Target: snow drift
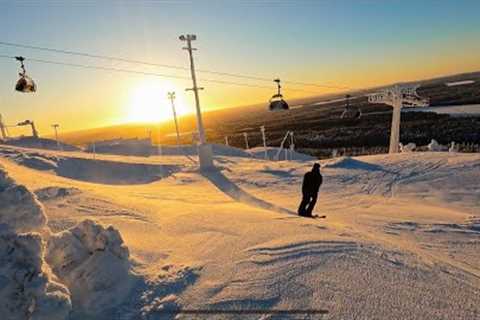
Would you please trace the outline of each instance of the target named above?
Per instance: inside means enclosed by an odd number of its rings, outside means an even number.
[[[48,269],[43,260],[44,245],[39,234],[33,233],[20,234],[16,233],[5,224],[1,224],[0,229],[0,311],[3,319],[21,319],[54,320],[66,319],[71,307],[69,291],[66,287],[52,280],[47,271]]]
[[[277,147],[267,147],[267,160],[290,160],[303,161],[307,161],[318,160],[314,157],[297,151],[284,148],[281,149]],[[255,158],[261,159],[265,159],[265,147],[256,147],[248,150],[249,153]],[[278,153],[278,159],[276,158]]]
[[[130,274],[129,252],[123,241],[119,232],[111,226],[106,228],[91,220],[85,220],[74,227],[59,234],[51,234],[46,227],[46,218],[42,206],[37,200],[35,195],[22,185],[17,185],[0,166],[0,312],[4,319],[43,319],[47,320],[66,319],[71,311],[73,301],[74,311],[92,315],[101,314],[104,310],[122,302],[124,297],[128,294],[133,279]]]
[[[46,223],[46,219],[41,204],[37,201],[35,197],[25,186],[16,184],[0,166],[0,224],[7,224],[12,229],[17,232],[27,232],[36,231],[44,227]]]
[[[77,147],[61,142],[57,145],[57,141],[52,139],[43,138],[27,137],[21,137],[19,138],[12,138],[4,142],[4,144],[14,146],[32,148],[52,150],[75,151],[81,150]]]
[[[149,183],[171,175],[174,172],[178,171],[177,165],[164,165],[137,163],[128,163],[117,161],[84,158],[65,156],[52,156],[36,152],[5,149],[0,149],[0,154],[20,165],[28,167],[32,169],[44,171],[50,171],[60,176],[73,179],[97,183],[110,184],[138,184]]]
[[[33,194],[21,185],[17,185],[0,166],[0,313],[3,319],[43,319],[47,320],[65,319],[70,311],[71,307],[69,290],[64,286],[54,281],[54,276],[50,274],[48,265],[46,265],[43,259],[45,248],[41,235],[35,231],[44,231],[46,220],[42,207],[38,202]]]
[[[85,220],[69,230],[51,236],[48,241],[48,250],[46,256],[46,260],[60,280],[67,285],[71,292],[73,305],[86,313],[93,314],[101,313],[106,308],[112,307],[116,302],[120,303],[128,293],[132,282],[129,273],[130,266],[129,259],[129,252],[117,230],[110,226],[105,228],[91,220]]]
[[[383,170],[383,168],[377,164],[373,164],[355,159],[347,156],[348,157],[341,157],[330,160],[323,164],[321,168],[332,168],[353,169],[370,171]]]
[[[170,175],[176,170],[176,166],[172,165],[159,165],[136,163],[127,163],[112,161],[75,158],[61,158],[58,162],[58,166],[56,173],[61,176],[73,179],[106,184],[138,184],[149,183]]]
[[[152,154],[171,155],[198,155],[198,146],[194,145],[182,145],[178,148],[175,146],[167,146],[155,147],[155,152]],[[211,144],[213,154],[219,156],[242,157],[250,157],[249,153],[242,149],[234,147],[221,144]]]

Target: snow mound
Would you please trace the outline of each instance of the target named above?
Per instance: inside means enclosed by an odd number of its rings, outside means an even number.
[[[22,152],[18,150],[0,149],[0,154],[20,165],[22,165],[33,169],[40,170],[55,170],[57,167],[57,158],[55,157],[43,155],[39,153],[33,152]]]
[[[400,150],[402,153],[405,152],[413,152],[416,148],[416,144],[414,143],[409,143],[405,145],[404,145],[401,143],[399,143]]]
[[[174,165],[163,165],[139,163],[129,163],[118,161],[80,158],[67,156],[57,157],[35,152],[23,152],[16,150],[0,149],[0,154],[21,165],[37,170],[50,170],[60,176],[72,179],[105,184],[141,184],[153,182],[162,178],[166,177],[179,170],[178,166]]]
[[[6,224],[16,232],[25,232],[36,231],[44,227],[46,223],[46,217],[43,212],[42,206],[37,200],[35,196],[22,185],[17,185],[0,166],[0,223]]]
[[[288,149],[282,149],[279,154],[278,159],[276,159],[277,154],[280,149],[277,147],[267,147],[267,159],[271,160],[285,160],[308,161],[318,160],[313,156],[302,153],[296,151],[292,151]],[[261,147],[256,147],[248,150],[249,153],[255,158],[261,159],[265,159],[265,148]]]
[[[432,139],[430,143],[427,146],[428,150],[431,151],[448,151],[449,148],[446,146],[440,144],[434,139]]]
[[[129,163],[113,161],[76,158],[64,158],[59,159],[58,166],[56,173],[61,176],[73,179],[97,183],[110,184],[140,184],[149,183],[170,175],[179,169],[174,165],[159,165],[139,163]]]
[[[47,187],[39,189],[34,192],[37,197],[40,201],[45,201],[60,198],[66,197],[71,195],[75,195],[81,192],[80,189],[72,187],[66,188],[67,187],[63,187],[49,186],[51,187]]]
[[[17,185],[0,166],[0,309],[1,319],[22,319],[57,320],[70,318],[82,319],[88,316],[95,318],[101,317],[125,300],[130,293],[132,287],[138,279],[131,270],[128,250],[119,232],[111,226],[105,227],[90,220],[86,220],[66,231],[53,235],[45,225],[46,219],[43,209],[36,196],[23,186]],[[79,190],[72,188],[47,187],[38,191],[39,196],[47,199],[65,195]]]
[[[59,149],[65,151],[79,151],[79,148],[72,145],[67,144],[60,142],[58,146],[56,140],[48,139],[44,138],[26,137],[16,138],[10,139],[4,142],[7,145],[22,147],[31,148],[43,149],[52,150],[57,150]]]
[[[18,157],[15,160],[18,164],[23,165],[30,168],[38,170],[53,170],[57,169],[57,165],[56,162],[49,159],[43,158],[45,157],[36,156],[22,155],[24,156]]]
[[[181,145],[178,147],[175,145],[151,145],[150,139],[138,139],[115,139],[107,141],[95,142],[95,152],[98,153],[108,154],[127,155],[145,156],[158,155],[179,156],[188,155],[193,156],[198,155],[198,145]],[[250,154],[241,149],[221,144],[211,144],[213,154],[221,156],[246,157],[250,157]],[[93,152],[93,145],[88,145],[85,151],[88,152]]]
[[[90,220],[85,220],[76,226],[58,234],[52,235],[48,241],[46,259],[53,271],[70,290],[74,308],[88,314],[99,314],[123,300],[129,292],[132,285],[132,278],[129,273],[130,267],[128,248],[124,244],[119,232],[111,226],[106,228]]]
[[[168,155],[198,155],[198,146],[194,145],[182,145],[178,148],[175,146],[165,146],[155,147],[155,154]],[[252,157],[249,153],[242,149],[224,145],[222,144],[211,144],[213,154],[219,156],[244,157]]]
[[[4,223],[0,228],[0,311],[2,319],[25,319],[48,320],[66,319],[71,309],[71,304],[68,289],[59,283],[52,281],[44,270],[49,268],[44,263],[42,259],[44,248],[40,235],[35,233],[17,234]]]
[[[350,169],[359,170],[372,171],[383,170],[383,168],[377,164],[373,164],[355,159],[350,157],[340,157],[328,161],[322,165],[322,168],[335,168]]]

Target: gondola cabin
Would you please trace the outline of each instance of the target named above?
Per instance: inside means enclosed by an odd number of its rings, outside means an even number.
[[[20,75],[21,76],[20,78],[17,82],[15,86],[15,90],[20,92],[27,93],[36,92],[36,85],[32,79],[25,75],[24,76]]]
[[[280,79],[276,79],[273,81],[277,83],[277,93],[273,95],[269,101],[269,111],[275,112],[278,111],[282,111],[289,110],[289,106],[287,102],[283,99],[283,96],[280,91],[281,89],[280,83]]]
[[[15,90],[24,93],[29,93],[36,92],[37,87],[35,83],[30,77],[26,75],[26,70],[23,62],[24,62],[25,58],[20,56],[16,57],[15,57],[17,61],[19,61],[21,65],[20,64],[21,71],[19,74],[20,77],[15,86]]]

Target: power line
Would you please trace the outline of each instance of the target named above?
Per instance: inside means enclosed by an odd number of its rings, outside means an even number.
[[[94,70],[110,71],[117,72],[135,74],[140,75],[153,76],[165,78],[171,78],[183,80],[190,80],[190,78],[182,76],[152,72],[139,71],[130,69],[124,69],[120,68],[99,66],[55,61],[42,59],[32,58],[28,58],[27,61],[56,65],[68,66]],[[229,85],[241,86],[255,88],[267,89],[272,90],[271,86],[266,86],[246,83],[227,81],[215,79],[209,79],[201,78],[200,81]],[[287,91],[299,91],[308,93],[313,94],[319,94],[319,92],[315,92],[296,88],[288,88]],[[15,57],[6,55],[0,55],[1,58],[15,59]]]
[[[58,53],[99,59],[125,62],[135,64],[139,64],[181,70],[189,70],[189,68],[166,64],[161,64],[143,61],[112,56],[95,54],[83,52],[68,50],[37,46],[22,44],[0,41],[0,45],[6,46],[23,48]],[[247,75],[235,73],[222,72],[203,69],[197,69],[198,72],[246,79],[271,82],[273,79],[264,77],[251,75]],[[353,89],[353,88],[345,86],[326,85],[322,84],[294,81],[282,81],[286,83],[307,86],[335,89]]]
[[[170,78],[183,79],[187,80],[190,78],[175,75],[165,74],[150,72],[139,71],[135,70],[118,68],[112,67],[107,67],[90,65],[73,63],[48,60],[32,58],[29,58],[25,60],[41,63],[58,65],[78,67],[88,69],[95,69],[107,71],[123,72],[128,73],[155,76]],[[4,55],[0,55],[0,57],[5,58],[15,58],[15,57]]]

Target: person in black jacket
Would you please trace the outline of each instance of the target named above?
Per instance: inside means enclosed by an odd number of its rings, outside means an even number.
[[[315,163],[311,171],[306,173],[304,176],[302,187],[302,193],[303,197],[298,210],[298,214],[301,216],[311,217],[315,205],[317,200],[319,189],[323,181],[322,176],[320,172],[320,165],[317,163]]]

